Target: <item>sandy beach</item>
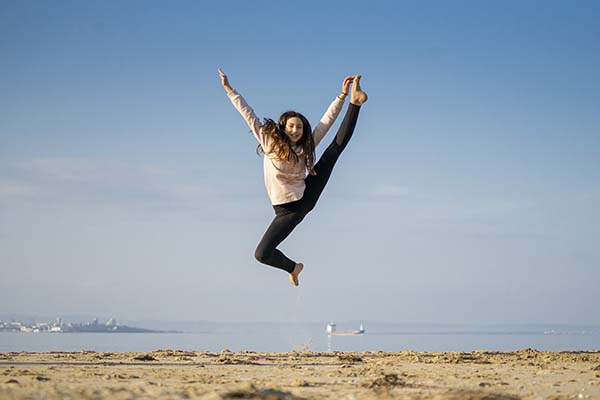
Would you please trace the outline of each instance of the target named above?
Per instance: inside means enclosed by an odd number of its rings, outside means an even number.
[[[0,353],[0,399],[185,399],[189,398],[210,399],[482,399],[600,399],[600,352],[542,352],[526,349],[507,353],[484,351],[461,353],[397,352],[326,353],[306,352],[267,353],[245,351],[241,352],[193,352],[177,350],[159,350],[148,353],[112,353],[88,351],[76,352]]]

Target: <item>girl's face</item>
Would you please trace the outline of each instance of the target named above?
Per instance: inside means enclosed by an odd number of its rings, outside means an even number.
[[[292,144],[296,144],[302,137],[303,133],[303,123],[301,119],[297,117],[292,117],[287,119],[285,127],[285,133],[288,138]]]

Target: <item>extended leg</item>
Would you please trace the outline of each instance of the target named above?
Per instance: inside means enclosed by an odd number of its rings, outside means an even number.
[[[343,120],[334,139],[325,151],[315,166],[316,176],[309,175],[305,180],[306,186],[302,201],[305,208],[309,211],[314,208],[318,200],[328,181],[337,160],[342,152],[345,148],[350,140],[354,131],[361,105],[367,101],[368,97],[365,92],[361,90],[360,85],[361,76],[357,75],[354,80],[352,87],[351,100]]]
[[[343,121],[339,128],[335,138],[324,152],[315,166],[316,175],[309,175],[305,180],[306,186],[303,198],[305,206],[308,210],[312,210],[316,204],[330,177],[334,167],[340,155],[345,148],[352,136],[361,106],[350,104],[347,110]]]
[[[336,136],[335,142],[343,149],[344,149],[352,136],[358,115],[358,112],[362,104],[366,102],[368,98],[367,94],[361,90],[360,85],[361,75],[356,75],[352,87],[350,104],[345,117]]]

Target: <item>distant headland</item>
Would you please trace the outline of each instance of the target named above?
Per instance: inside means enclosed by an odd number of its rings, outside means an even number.
[[[97,318],[87,323],[64,323],[61,318],[56,318],[55,322],[34,322],[26,323],[19,321],[14,321],[8,322],[0,321],[0,332],[44,333],[183,333],[179,331],[164,331],[141,328],[123,325],[118,325],[116,319],[111,318],[105,323],[100,323]]]

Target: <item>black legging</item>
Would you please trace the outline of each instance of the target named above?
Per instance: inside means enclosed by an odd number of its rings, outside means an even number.
[[[281,251],[276,248],[293,230],[315,206],[329,178],[337,160],[349,141],[353,133],[361,106],[350,104],[334,140],[330,144],[314,167],[316,175],[308,175],[305,179],[305,190],[302,198],[292,202],[273,206],[276,215],[259,243],[255,253],[256,259],[260,262],[286,271],[290,273],[294,270],[296,263],[284,255]]]

